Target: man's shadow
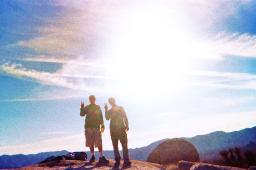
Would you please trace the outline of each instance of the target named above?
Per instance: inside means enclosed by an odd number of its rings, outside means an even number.
[[[92,170],[99,167],[103,167],[104,166],[109,168],[109,170],[123,170],[123,168],[117,168],[112,166],[114,165],[108,164],[99,164],[101,163],[92,164],[88,162],[85,162],[83,165],[77,168],[67,168],[64,170]]]

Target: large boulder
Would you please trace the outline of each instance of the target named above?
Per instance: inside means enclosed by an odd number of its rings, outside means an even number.
[[[147,160],[149,162],[151,162],[161,164],[167,164],[176,163],[181,160],[195,162],[199,161],[199,156],[198,152],[194,146],[194,145],[187,141],[183,139],[169,139],[171,140],[167,140],[160,144],[152,151]]]

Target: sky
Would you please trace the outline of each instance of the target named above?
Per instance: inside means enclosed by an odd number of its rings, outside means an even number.
[[[255,18],[256,2],[252,0],[213,0],[209,1],[201,0],[143,0],[139,1],[131,0],[90,1],[86,0],[46,0],[42,1],[26,0],[0,0],[0,154],[24,154],[60,150],[76,151],[81,150],[89,150],[84,147],[84,118],[79,115],[81,100],[88,104],[88,95],[92,94],[96,95],[97,102],[102,108],[110,96],[115,97],[118,105],[123,106],[128,116],[130,127],[128,134],[130,148],[145,146],[155,141],[166,138],[187,137],[218,131],[224,131],[229,132],[255,126],[256,120],[256,35]],[[105,120],[106,129],[103,135],[103,145],[106,150],[112,149],[109,133],[109,122]]]

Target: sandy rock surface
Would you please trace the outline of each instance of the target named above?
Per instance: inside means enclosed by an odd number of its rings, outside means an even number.
[[[87,162],[83,161],[69,160],[63,160],[59,161],[55,161],[37,165],[21,168],[18,170],[48,170],[46,169],[55,170],[66,170],[70,169],[79,170],[109,170],[113,169],[114,161],[115,160],[110,160],[110,163],[106,165],[100,165],[96,162],[91,164]],[[132,166],[128,168],[125,169],[130,170],[161,170],[162,168],[162,166],[158,164],[151,163],[142,161],[132,160]],[[121,170],[122,168],[122,163],[124,162],[121,162],[119,169]]]

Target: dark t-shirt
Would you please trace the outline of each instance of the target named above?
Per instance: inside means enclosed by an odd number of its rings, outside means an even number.
[[[104,125],[103,119],[102,112],[100,108],[101,107],[95,104],[90,104],[88,105],[80,110],[80,115],[82,116],[86,115],[85,122],[85,128],[100,128],[100,125]]]

